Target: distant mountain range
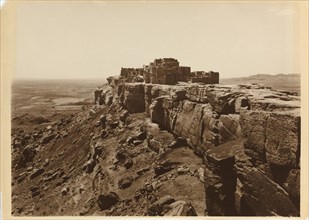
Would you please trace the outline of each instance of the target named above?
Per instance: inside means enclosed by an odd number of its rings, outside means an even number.
[[[280,74],[282,73],[274,75],[268,74],[258,74],[247,77],[229,78],[221,78],[220,80],[220,84],[229,84],[250,83],[257,83],[266,85],[270,86],[274,89],[281,90],[286,90],[300,93],[301,88],[300,87],[300,83],[301,75],[296,73],[290,74]]]

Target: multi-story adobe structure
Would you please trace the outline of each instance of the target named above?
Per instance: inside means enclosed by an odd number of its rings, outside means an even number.
[[[186,66],[180,66],[178,60],[173,58],[159,58],[161,59],[156,59],[148,65],[145,65],[141,68],[121,68],[120,78],[125,82],[142,82],[156,84],[163,84],[172,85],[176,84],[181,81],[186,82],[198,83],[213,84],[219,84],[219,73],[211,71],[210,72],[200,71],[191,72],[191,68]]]

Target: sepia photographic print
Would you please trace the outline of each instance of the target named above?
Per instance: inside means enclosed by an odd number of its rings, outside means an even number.
[[[6,1],[1,7],[1,174],[2,212],[4,219],[27,217],[74,217],[83,219],[98,216],[201,216],[294,217],[305,218],[308,214],[308,129],[308,123],[308,64],[308,2],[301,1],[59,1]]]

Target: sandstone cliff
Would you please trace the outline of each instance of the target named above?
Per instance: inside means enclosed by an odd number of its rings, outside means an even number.
[[[181,138],[203,159],[204,170],[205,201],[207,210],[206,214],[215,216],[222,215],[299,216],[300,187],[300,98],[293,93],[273,90],[271,88],[255,84],[225,85],[205,85],[182,83],[175,85],[159,85],[139,83],[112,83],[105,85],[99,96],[100,103],[107,106],[118,105],[125,109],[131,114],[145,112],[152,122],[158,124],[160,129]],[[160,141],[160,136],[147,135],[148,146],[160,155],[168,151],[170,143]]]

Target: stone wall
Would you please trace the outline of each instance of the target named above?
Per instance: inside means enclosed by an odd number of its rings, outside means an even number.
[[[143,75],[143,69],[141,68],[124,68],[122,67],[121,69],[120,76],[127,77],[135,76],[139,75]]]
[[[124,81],[129,83],[138,82],[143,82],[144,80],[144,69],[142,68],[121,68],[120,76]]]
[[[153,66],[168,68],[177,68],[179,67],[179,63],[177,59],[171,58],[164,58],[160,59],[155,59],[153,63],[150,63],[154,65]]]
[[[179,81],[187,82],[188,80],[189,74],[190,76],[191,69],[190,67],[182,66],[180,66],[176,75],[176,79],[179,83]]]
[[[209,72],[200,71],[190,72],[189,79],[190,79],[192,83],[196,83],[213,84],[219,84],[219,74],[220,73],[211,71]]]
[[[162,84],[173,85],[177,83],[177,79],[176,76],[179,71],[179,63],[176,59],[170,58],[164,58],[162,59],[155,59],[154,62],[151,62],[148,67],[144,68],[144,70],[148,71],[150,74],[150,80],[149,82],[153,84]]]
[[[159,66],[154,66],[156,67],[151,68],[150,77],[150,83],[155,84],[162,84],[173,85],[177,83],[176,76],[176,74],[177,68],[173,68],[167,69],[165,67]]]

